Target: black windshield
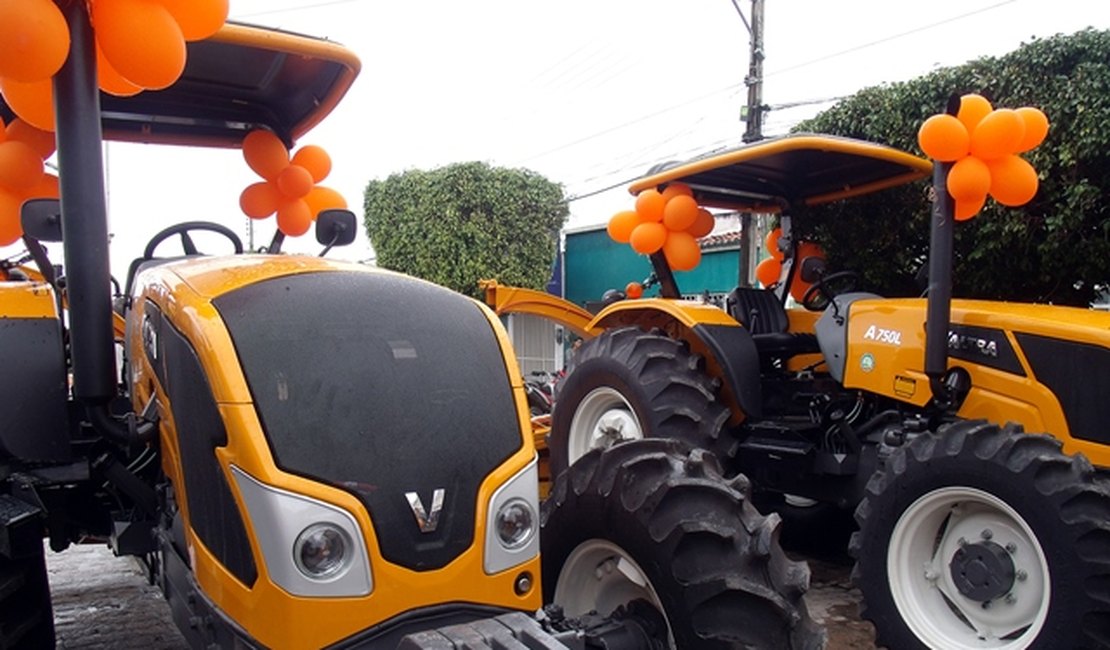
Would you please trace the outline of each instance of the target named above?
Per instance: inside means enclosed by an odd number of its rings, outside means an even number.
[[[442,566],[471,544],[477,488],[485,476],[521,446],[522,439],[505,363],[491,325],[475,302],[429,283],[385,273],[327,272],[278,277],[241,288],[213,300],[232,337],[277,465],[285,470],[326,481],[354,492],[369,509],[386,559],[425,570]],[[446,497],[437,531],[420,533],[405,493],[414,491],[429,509],[436,489],[443,489]]]

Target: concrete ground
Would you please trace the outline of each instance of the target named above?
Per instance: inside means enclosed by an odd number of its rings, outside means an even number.
[[[68,650],[184,650],[188,647],[172,621],[168,606],[156,587],[148,585],[145,576],[134,559],[114,557],[108,548],[97,545],[74,547],[60,554],[47,551],[48,569],[54,601],[58,648]],[[823,560],[811,559],[812,585],[806,599],[810,614],[829,630],[829,650],[874,649],[874,634],[871,625],[858,619],[857,610],[860,593],[849,584],[850,565],[841,559]]]

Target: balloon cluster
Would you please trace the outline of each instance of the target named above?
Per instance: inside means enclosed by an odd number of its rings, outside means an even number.
[[[0,127],[0,247],[12,244],[23,235],[20,217],[20,210],[23,202],[32,198],[59,198],[58,177],[44,172],[44,160],[54,153],[55,143],[53,133],[36,129],[20,119],[15,119],[5,127]]]
[[[1033,198],[1038,188],[1037,174],[1032,165],[1018,155],[1037,147],[1046,137],[1049,126],[1047,118],[1041,110],[1031,107],[994,109],[988,100],[978,94],[968,94],[961,97],[957,115],[940,114],[927,118],[918,131],[918,142],[923,151],[934,160],[954,163],[947,177],[947,190],[955,201],[955,219],[960,220],[970,219],[982,209],[988,194],[1000,204],[1013,207],[1023,205]]]
[[[662,250],[669,266],[675,271],[687,271],[696,267],[701,260],[701,250],[696,240],[709,234],[714,226],[714,216],[698,205],[689,186],[681,183],[671,183],[661,192],[654,189],[645,190],[636,195],[635,210],[618,212],[610,219],[607,229],[611,238],[618,243],[629,243],[637,253],[650,255]]]
[[[228,0],[88,0],[92,23],[95,29],[99,87],[110,95],[127,96],[172,85],[185,69],[186,41],[204,40],[220,29],[228,15]],[[70,47],[70,35],[64,16],[53,0],[0,0],[0,92],[17,115],[40,130],[54,130],[52,78],[66,60]]]
[[[299,236],[308,231],[319,212],[327,209],[346,208],[346,201],[336,190],[318,185],[331,171],[331,159],[323,148],[313,145],[302,146],[291,158],[284,144],[272,131],[253,130],[243,140],[243,154],[248,166],[266,180],[249,185],[240,195],[240,207],[247,216],[256,219],[266,218],[277,212],[277,226],[286,236]]]
[[[782,233],[780,228],[775,228],[767,234],[764,240],[764,244],[769,256],[758,264],[756,268],[756,279],[765,287],[770,287],[780,281],[784,256],[778,245]],[[800,268],[805,259],[812,257],[824,259],[825,253],[816,243],[801,241],[797,247],[795,257],[795,268]],[[812,284],[803,280],[799,274],[795,274],[790,291],[795,300],[800,301]]]

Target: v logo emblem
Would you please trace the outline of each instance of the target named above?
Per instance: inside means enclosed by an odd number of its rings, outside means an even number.
[[[405,496],[416,519],[419,529],[423,533],[430,533],[436,531],[440,514],[442,510],[445,497],[445,488],[436,488],[433,492],[430,511],[426,511],[423,503],[417,492],[406,492]]]

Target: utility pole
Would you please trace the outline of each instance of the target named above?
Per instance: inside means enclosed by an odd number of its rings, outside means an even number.
[[[737,0],[731,0],[748,30],[750,35],[749,71],[744,81],[748,88],[748,102],[741,112],[742,120],[746,121],[747,127],[742,139],[743,143],[751,143],[762,139],[763,115],[766,109],[762,101],[762,66],[764,58],[763,42],[764,0],[751,0],[751,24],[746,20]],[[746,212],[740,216],[741,230],[738,282],[741,287],[752,287],[760,237],[753,237],[754,225],[757,221],[753,214]]]

